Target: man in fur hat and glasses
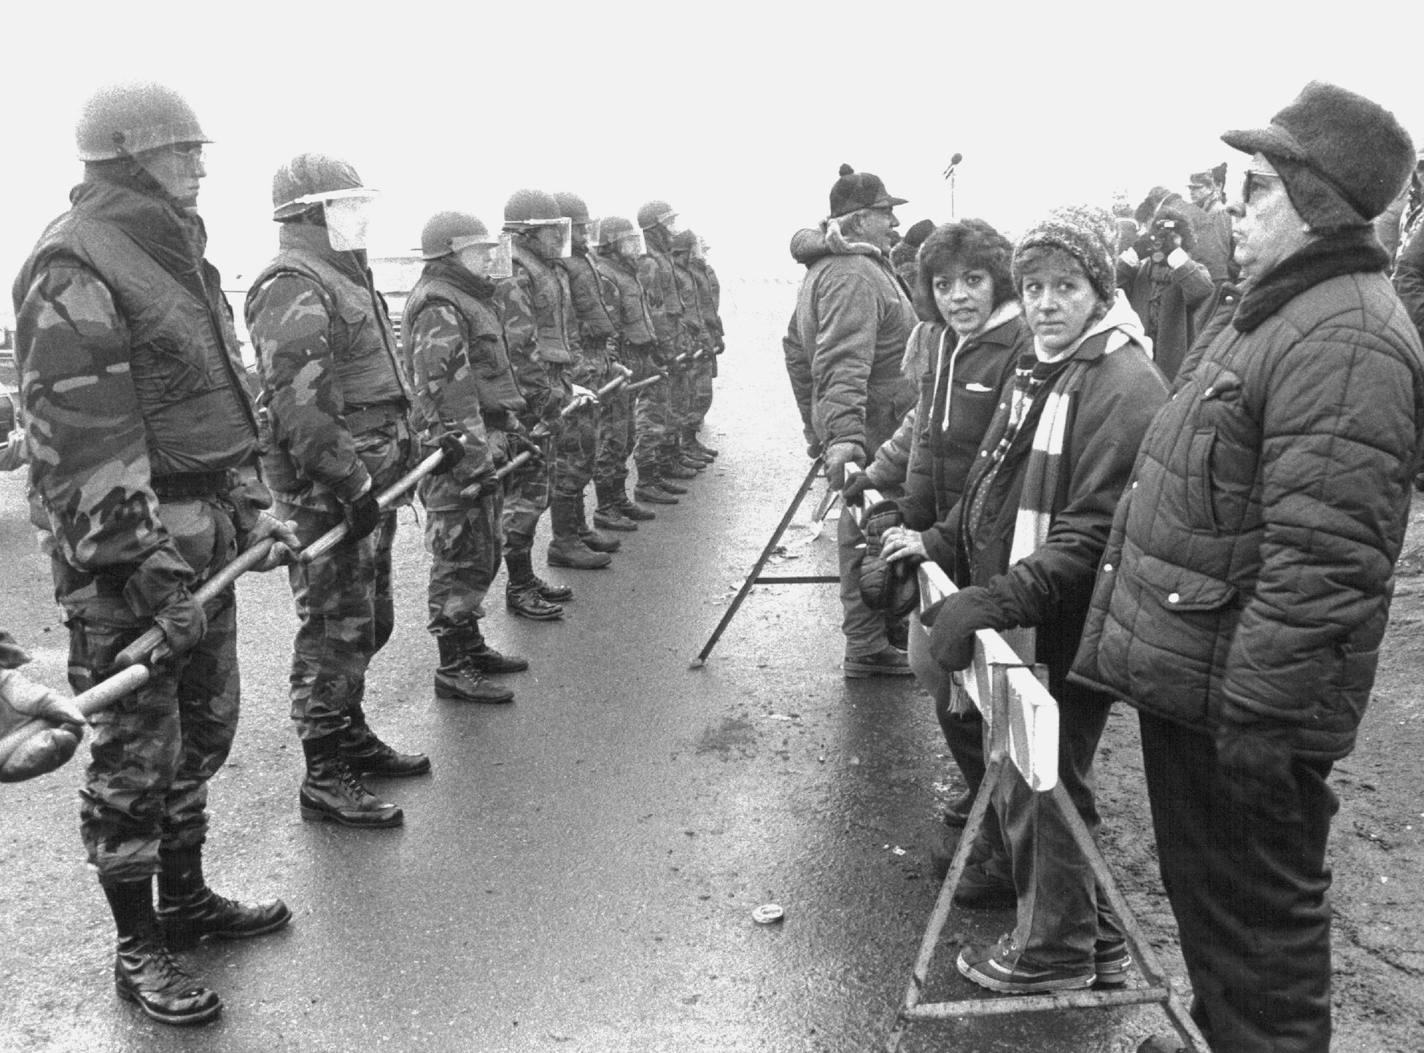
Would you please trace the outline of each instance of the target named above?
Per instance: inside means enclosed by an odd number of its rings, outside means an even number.
[[[1424,361],[1419,338],[1384,272],[1388,261],[1370,226],[1406,182],[1414,162],[1414,146],[1394,116],[1375,103],[1333,85],[1313,82],[1263,128],[1226,132],[1222,140],[1248,157],[1230,203],[1243,291],[1232,318],[1201,339],[1185,361],[1175,394],[1149,427],[1111,531],[1074,670],[1078,681],[1124,699],[1139,710],[1144,766],[1161,867],[1194,993],[1193,1016],[1216,1053],[1326,1053],[1332,1036],[1328,834],[1339,801],[1327,782],[1333,763],[1350,754],[1370,693],[1388,615],[1394,565],[1405,535],[1413,474],[1424,429]],[[1140,1048],[1158,1053],[1181,1047],[1152,1038]]]
[[[915,402],[916,388],[900,374],[900,361],[916,316],[907,291],[887,260],[893,230],[899,225],[893,209],[906,201],[889,195],[879,177],[843,166],[830,194],[830,213],[819,229],[799,231],[792,241],[792,255],[807,268],[785,344],[789,374],[813,447],[823,450],[829,486],[838,491],[844,485],[846,464],[862,465],[894,431]],[[842,516],[840,529],[839,560],[845,641],[844,674],[850,678],[911,675],[905,652],[888,640],[886,615],[867,607],[860,594],[858,545],[864,541],[852,516]]]

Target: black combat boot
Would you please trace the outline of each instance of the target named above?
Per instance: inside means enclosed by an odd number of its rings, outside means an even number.
[[[327,820],[351,827],[382,828],[400,826],[403,821],[403,812],[399,807],[376,798],[340,757],[337,734],[302,741],[308,772],[298,794],[302,818],[309,821]]]
[[[551,566],[582,570],[593,570],[607,568],[612,562],[611,556],[604,552],[595,551],[587,546],[579,534],[580,516],[578,507],[581,502],[572,496],[555,494],[551,502],[550,510],[553,539],[549,544],[547,552],[547,562]]]
[[[562,603],[570,601],[574,598],[574,590],[569,586],[553,584],[533,574],[532,580],[539,595],[545,600],[551,603]]]
[[[621,504],[627,500],[623,484],[597,483],[596,488],[598,503],[593,515],[593,524],[601,529],[625,532],[634,532],[639,528],[637,522],[622,511]]]
[[[120,998],[135,1003],[148,1017],[163,1023],[180,1026],[205,1024],[217,1018],[222,1006],[219,996],[183,970],[174,960],[159,930],[152,902],[152,878],[102,885],[118,929],[114,974],[116,992]]]
[[[563,608],[557,602],[550,599],[545,591],[553,588],[533,574],[531,557],[528,551],[507,553],[508,579],[506,589],[506,606],[517,615],[531,620],[548,621],[563,618]]]
[[[612,554],[621,549],[621,540],[596,528],[591,528],[585,516],[585,495],[581,492],[573,499],[576,518],[578,535],[586,547],[595,552]]]
[[[440,664],[435,674],[434,689],[437,698],[455,701],[496,704],[513,702],[513,691],[492,682],[478,669],[474,667],[470,659],[470,638],[468,634],[450,633],[436,636],[440,657]]]
[[[668,479],[685,480],[696,478],[697,470],[684,465],[680,456],[677,451],[669,451],[667,458],[660,463],[660,485],[674,493],[686,493],[686,489],[680,490],[675,486],[669,488],[666,484]]]
[[[340,757],[356,776],[410,777],[430,773],[431,766],[428,756],[421,753],[400,753],[379,739],[369,727],[361,706],[357,705],[348,712],[349,724],[338,736]]]
[[[633,491],[637,501],[652,504],[675,505],[679,503],[677,497],[663,487],[660,471],[655,464],[638,466],[638,482]]]
[[[693,453],[708,458],[715,459],[719,454],[718,450],[701,443],[697,437],[697,428],[689,428],[685,433],[683,445],[685,450],[689,450]]]
[[[467,627],[469,638],[465,651],[475,669],[486,675],[501,675],[526,671],[529,667],[529,662],[521,657],[503,654],[489,645],[483,636],[477,619]]]
[[[157,922],[169,948],[179,950],[193,946],[202,938],[239,939],[264,935],[281,929],[290,921],[291,911],[280,899],[274,899],[256,903],[240,903],[218,895],[207,886],[203,875],[201,846],[187,846],[173,849],[160,849],[161,869],[158,880]]]

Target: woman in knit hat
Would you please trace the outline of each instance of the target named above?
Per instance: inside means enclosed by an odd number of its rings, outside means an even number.
[[[1067,682],[1068,669],[1079,642],[1091,588],[1118,497],[1127,483],[1140,439],[1168,390],[1144,348],[1140,323],[1115,285],[1113,219],[1099,208],[1073,207],[1055,210],[1027,232],[1014,251],[1012,273],[1033,338],[1005,389],[967,478],[950,541],[958,591],[925,612],[934,657],[946,672],[964,671],[972,662],[975,630],[1002,630],[1025,662],[1043,663],[1060,713],[1059,776],[1090,831],[1100,824],[1092,789],[1092,761],[1113,697]],[[962,948],[957,964],[962,975],[994,991],[1028,994],[1123,982],[1130,960],[1120,928],[1055,802],[1031,789],[1011,768],[994,791],[993,803],[1008,852],[1017,907],[1017,927],[994,945]]]

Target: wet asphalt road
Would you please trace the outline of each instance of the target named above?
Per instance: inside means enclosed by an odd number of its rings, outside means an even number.
[[[295,911],[289,930],[251,943],[206,945],[185,960],[224,996],[224,1016],[212,1027],[191,1031],[159,1027],[115,999],[110,978],[113,930],[77,839],[78,762],[46,778],[0,789],[0,1050],[78,1051],[778,1051],[878,1049],[892,1025],[937,889],[926,859],[938,810],[954,789],[927,698],[908,681],[844,681],[834,586],[761,586],[748,599],[703,670],[688,669],[807,469],[778,344],[795,286],[729,284],[725,296],[730,348],[704,439],[723,453],[680,504],[626,540],[610,571],[550,573],[578,590],[563,623],[535,624],[505,616],[497,586],[485,632],[497,646],[530,657],[534,669],[512,678],[514,706],[478,707],[436,702],[430,692],[435,650],[423,626],[426,561],[413,511],[404,510],[396,551],[397,632],[371,669],[366,708],[377,731],[396,746],[430,753],[433,776],[376,785],[407,810],[403,829],[366,833],[301,822],[296,806],[301,754],[287,719],[284,684],[294,618],[284,576],[244,579],[239,590],[244,711],[231,761],[212,783],[207,873],[217,891],[243,898],[281,895]],[[1129,1051],[1159,1018],[1147,1010],[988,1018],[912,1027],[903,1050]],[[37,653],[32,675],[54,687],[64,684],[64,638],[24,513],[21,478],[0,476],[0,573],[4,624]],[[1002,913],[952,918],[931,984],[938,998],[971,996],[951,965],[960,940],[995,938],[1012,920]],[[807,523],[817,489],[788,534],[783,574],[833,571],[833,529],[811,543]],[[782,924],[757,926],[751,911],[769,901],[785,908]]]

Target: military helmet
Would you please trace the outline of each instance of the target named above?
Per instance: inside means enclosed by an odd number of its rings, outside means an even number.
[[[109,85],[98,90],[86,101],[76,126],[75,134],[79,160],[86,162],[106,161],[176,144],[210,142],[189,103],[173,89],[157,83],[144,81]]]
[[[431,217],[424,226],[421,236],[421,252],[424,259],[433,260],[457,251],[466,245],[493,241],[485,224],[472,214],[458,211],[442,211]]]
[[[698,241],[696,234],[690,230],[682,230],[672,236],[670,246],[672,251],[682,253],[691,253],[696,249]]]
[[[582,223],[587,224],[590,220],[589,212],[586,204],[579,195],[569,192],[557,192],[553,195],[561,215],[568,218],[575,224]]]
[[[521,229],[525,226],[561,220],[563,216],[556,200],[550,193],[534,189],[524,188],[515,191],[506,202],[504,209],[504,222],[507,229]]]
[[[638,233],[631,222],[626,218],[619,216],[609,216],[601,219],[599,225],[598,246],[611,246],[621,239]]]
[[[637,215],[638,224],[644,231],[659,224],[664,224],[678,214],[666,201],[654,200],[646,203],[639,208]]]
[[[279,221],[299,215],[312,205],[329,198],[353,196],[352,191],[370,192],[364,185],[354,167],[344,160],[317,152],[308,152],[297,155],[276,170],[272,183],[273,219]]]

